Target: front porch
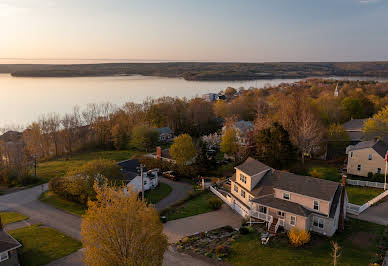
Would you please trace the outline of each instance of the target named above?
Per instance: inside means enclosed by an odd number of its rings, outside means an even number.
[[[284,212],[279,211],[279,213],[278,213],[273,209],[265,206],[261,206],[257,209],[251,208],[250,213],[250,223],[256,223],[251,219],[257,219],[267,223],[267,230],[272,234],[276,234],[277,231],[280,226],[285,227],[285,221]],[[283,212],[283,217],[282,215]]]

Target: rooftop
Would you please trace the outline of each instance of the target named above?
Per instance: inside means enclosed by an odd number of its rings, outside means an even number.
[[[347,152],[351,151],[364,149],[367,148],[371,148],[375,150],[381,157],[385,158],[385,155],[388,150],[388,145],[383,142],[384,141],[379,140],[375,141],[376,140],[370,140],[368,141],[364,141],[357,144],[348,146],[347,151]]]
[[[344,123],[343,126],[344,127],[346,131],[362,131],[364,124],[367,119],[353,119],[349,121]]]
[[[249,157],[245,162],[240,165],[236,166],[235,168],[241,171],[250,176],[252,176],[259,173],[264,171],[270,169],[270,167],[258,161],[251,157]]]
[[[21,244],[12,237],[6,232],[4,230],[0,230],[0,253],[5,252],[21,247]]]
[[[173,131],[168,127],[163,127],[161,128],[157,128],[157,130],[159,133],[160,134],[173,134]]]

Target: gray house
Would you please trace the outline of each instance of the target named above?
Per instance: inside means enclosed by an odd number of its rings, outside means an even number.
[[[0,266],[16,266],[20,265],[19,262],[17,251],[17,249],[21,247],[21,244],[6,232],[3,228],[1,220],[1,216],[0,219]]]
[[[159,141],[163,143],[164,142],[169,142],[173,141],[174,137],[174,132],[168,127],[165,127],[161,128],[157,128],[157,130],[159,134]]]

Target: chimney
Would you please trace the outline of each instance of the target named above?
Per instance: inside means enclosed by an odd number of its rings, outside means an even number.
[[[346,209],[345,202],[345,198],[346,180],[347,176],[346,175],[342,175],[342,189],[340,201],[340,212],[339,217],[338,228],[341,232],[342,231],[344,230],[345,218],[345,207]]]
[[[346,175],[342,175],[342,186],[345,187],[346,187],[346,183],[347,177]]]
[[[157,146],[156,149],[156,155],[158,159],[161,159],[162,155],[162,150],[160,146]]]

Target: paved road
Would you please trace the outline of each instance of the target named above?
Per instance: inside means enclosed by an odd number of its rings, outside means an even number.
[[[155,208],[159,210],[159,211],[186,197],[188,193],[188,192],[192,190],[192,186],[190,184],[179,182],[175,182],[163,177],[159,177],[161,182],[165,183],[172,187],[173,190],[171,192],[168,196],[157,203],[155,204]]]
[[[363,212],[359,215],[355,217],[355,218],[367,221],[372,222],[383,225],[388,225],[388,200],[384,200],[386,201],[381,202],[374,206],[370,207]]]

